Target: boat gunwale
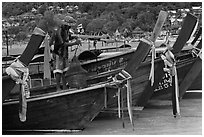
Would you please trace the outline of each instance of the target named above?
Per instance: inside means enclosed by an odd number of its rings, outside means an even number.
[[[80,62],[82,66],[83,65],[87,65],[88,64],[97,62],[110,59],[111,58],[112,58],[125,55],[128,54],[136,52],[135,51],[135,49],[130,49],[127,51],[118,53],[114,55],[111,55],[101,58],[94,59]]]
[[[107,85],[111,85],[113,83],[108,82],[107,83],[94,85],[92,86],[80,89],[69,89],[58,91],[53,92],[49,93],[41,94],[42,95],[37,95],[27,99],[27,102],[31,102],[40,100],[45,99],[55,98],[57,97],[69,95],[78,93],[85,92],[96,89],[102,88],[106,88]],[[9,99],[11,100],[7,100],[2,104],[3,106],[8,105],[20,103],[19,102],[17,99]]]

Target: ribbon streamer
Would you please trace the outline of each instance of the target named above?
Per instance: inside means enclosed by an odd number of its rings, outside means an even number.
[[[164,62],[165,67],[164,70],[165,71],[169,72],[171,75],[171,81],[172,83],[172,79],[173,75],[175,79],[174,78],[175,82],[175,88],[174,86],[175,90],[174,90],[175,92],[175,96],[176,100],[175,98],[176,103],[175,101],[176,105],[176,114],[174,114],[174,115],[178,114],[176,115],[180,115],[179,99],[179,94],[178,79],[176,67],[176,62],[173,54],[168,48],[167,51],[166,50],[164,54],[166,55],[161,55],[161,57]]]
[[[151,49],[152,54],[151,67],[149,78],[149,81],[151,78],[151,86],[153,86],[154,82],[154,61],[156,56],[154,55],[156,55],[155,51],[155,47],[153,43],[152,47],[152,51]]]
[[[20,86],[19,103],[19,117],[21,122],[25,122],[26,120],[27,105],[26,98],[29,98],[30,96],[29,86],[28,83],[29,73],[29,69],[23,65],[20,61],[21,60],[16,59],[15,62],[14,62],[6,69],[6,73],[11,76],[11,78],[15,81],[17,82],[15,83],[22,85]]]
[[[132,77],[127,71],[123,70],[117,75],[120,76],[124,79],[120,81],[119,81],[116,76],[113,78],[113,82],[115,82],[115,83],[118,88],[118,114],[120,119],[121,115],[121,112],[120,114],[121,108],[120,104],[121,100],[123,105],[123,98],[122,100],[120,99],[121,89],[122,88],[120,84],[124,82],[122,81],[126,81],[128,83],[125,85],[127,88],[127,102],[128,112],[131,124],[133,128],[134,131],[133,113],[132,112],[132,96],[131,98],[132,93],[130,80]],[[123,109],[124,109],[122,104],[122,112],[123,113]],[[122,115],[123,118],[123,114]]]
[[[118,117],[121,118],[121,108],[120,101],[121,103],[120,99],[120,96],[121,88],[118,88]],[[123,101],[123,100],[122,99],[122,101]]]
[[[179,100],[179,92],[178,79],[176,67],[176,65],[173,65],[174,72],[175,72],[174,76],[175,80],[175,90],[176,94],[175,92],[176,98],[176,106],[177,114],[180,115],[180,111]]]
[[[127,99],[128,111],[130,120],[133,130],[134,130],[133,116],[132,110],[132,106],[131,93],[132,92],[130,83],[130,79],[127,79]]]
[[[143,38],[142,37],[141,41],[145,41],[143,42],[150,44],[148,45],[152,45],[151,50],[152,54],[151,67],[149,78],[150,81],[151,79],[151,86],[153,86],[154,82],[154,61],[156,57],[155,43],[149,39]]]

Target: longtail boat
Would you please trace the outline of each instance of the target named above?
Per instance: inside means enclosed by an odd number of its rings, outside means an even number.
[[[78,81],[79,87],[72,87],[66,90],[58,91],[57,93],[56,89],[51,86],[44,86],[37,89],[33,88],[29,92],[28,81],[28,68],[25,66],[28,66],[34,56],[36,51],[41,44],[45,37],[46,32],[48,31],[44,25],[51,22],[45,18],[34,31],[28,44],[21,56],[6,69],[8,75],[2,77],[3,93],[2,117],[3,121],[2,128],[3,126],[3,133],[6,134],[10,132],[27,131],[62,130],[80,130],[84,129],[87,124],[94,119],[95,116],[101,111],[104,106],[104,102],[105,98],[104,92],[111,92],[107,86],[111,86],[113,82],[108,81],[103,83],[99,82],[95,82],[94,84],[91,84],[85,80],[87,76],[84,69],[79,65],[81,64],[74,63],[82,73],[78,71],[73,74],[69,74],[72,78],[77,77],[82,78],[78,80],[83,81],[81,83]],[[134,57],[138,55],[140,59],[136,65],[139,65],[140,63],[145,57],[149,53],[150,46],[144,42],[142,42],[139,49],[134,52]],[[13,88],[16,87],[16,82],[19,87],[18,94],[10,94]],[[77,69],[75,66],[73,70]],[[147,48],[141,47],[143,46]],[[82,84],[84,84],[82,88]]]
[[[3,102],[3,111],[2,115],[3,119],[3,130],[5,133],[23,131],[29,131],[58,130],[62,129],[71,130],[79,130],[84,129],[87,124],[104,108],[106,100],[107,93],[112,92],[112,85],[114,85],[114,82],[107,81],[103,82],[96,81],[94,85],[88,79],[87,83],[88,87],[84,87],[80,89],[72,88],[58,92],[56,90],[55,85],[39,87],[40,88],[32,88],[30,92],[30,98],[26,99],[27,103],[27,113],[26,115],[27,119],[23,122],[19,120],[19,105],[18,96],[15,94],[10,94]],[[134,57],[136,56],[140,58],[139,62],[141,62],[148,53],[150,48],[148,44],[142,43],[134,53]],[[6,78],[10,77],[3,77],[3,84],[3,85],[7,85],[4,82],[7,82]],[[77,77],[77,74],[73,75]],[[134,62],[138,65],[139,63]]]
[[[96,115],[100,112],[104,105],[104,88],[108,83],[97,83],[93,85],[88,85],[82,88],[74,88],[60,91],[56,92],[55,86],[45,86],[38,88],[33,88],[29,92],[28,81],[28,70],[26,66],[28,66],[32,59],[45,37],[46,32],[48,31],[47,24],[55,25],[55,18],[48,13],[40,22],[38,26],[34,31],[28,44],[26,48],[20,57],[14,62],[10,66],[6,71],[9,75],[2,77],[2,83],[3,87],[2,90],[3,94],[2,115],[2,124],[3,134],[7,134],[12,133],[16,134],[20,131],[26,132],[27,131],[51,131],[55,130],[57,131],[62,130],[71,131],[76,130],[80,130],[84,129],[86,125],[92,121]],[[10,93],[15,86],[18,90],[17,95],[16,93],[10,94]]]

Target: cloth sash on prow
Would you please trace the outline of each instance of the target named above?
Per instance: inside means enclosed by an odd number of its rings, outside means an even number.
[[[27,67],[44,39],[45,35],[45,33],[42,29],[38,28],[35,28],[30,40],[27,46],[22,55],[18,58],[7,68],[6,67],[6,72],[16,83],[22,85],[20,86],[19,105],[19,115],[20,121],[25,122],[26,120],[27,105],[26,98],[29,98],[29,88],[28,84],[29,70]]]

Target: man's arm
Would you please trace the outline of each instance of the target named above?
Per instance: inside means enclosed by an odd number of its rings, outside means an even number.
[[[65,41],[64,46],[69,47],[73,46],[74,45],[80,45],[81,43],[81,41],[77,39],[75,42],[66,42]]]
[[[49,42],[49,46],[53,45],[54,43],[54,33],[53,33],[50,38]]]

